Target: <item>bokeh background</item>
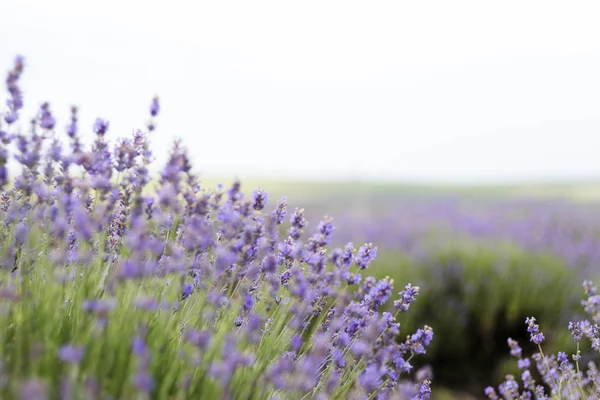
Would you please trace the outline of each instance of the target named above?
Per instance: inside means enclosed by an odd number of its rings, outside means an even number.
[[[320,1],[289,2],[85,1],[0,0],[0,64],[8,68],[16,54],[24,55],[28,64],[21,84],[32,116],[39,104],[51,98],[54,115],[66,126],[71,105],[80,105],[80,121],[89,140],[95,117],[109,118],[115,139],[143,125],[149,99],[156,93],[161,97],[162,111],[152,140],[159,168],[165,160],[166,150],[176,138],[184,140],[207,187],[240,178],[248,191],[259,185],[269,191],[271,203],[285,194],[292,205],[306,208],[313,227],[324,214],[334,217],[336,242],[374,242],[380,250],[371,272],[378,277],[392,276],[399,288],[409,281],[423,288],[417,304],[400,320],[407,333],[423,323],[435,328],[434,344],[420,364],[432,366],[439,399],[480,396],[482,388],[501,379],[516,367],[508,360],[507,336],[526,342],[525,316],[536,315],[547,336],[549,350],[570,348],[565,323],[580,314],[581,280],[600,278],[600,42],[600,6],[597,2],[507,1],[496,3],[473,1],[386,2]]]

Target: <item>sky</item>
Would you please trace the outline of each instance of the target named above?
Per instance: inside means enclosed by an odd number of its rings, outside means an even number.
[[[10,69],[15,54],[22,54],[27,61],[22,83],[26,105],[24,112],[31,117],[43,101],[49,101],[62,129],[68,122],[70,105],[79,105],[81,126],[90,141],[95,117],[110,119],[110,138],[129,135],[146,122],[151,98],[159,94],[162,108],[152,140],[158,166],[163,163],[173,140],[180,137],[188,147],[197,171],[207,176],[234,176],[271,179],[337,179],[436,182],[478,182],[600,179],[600,2],[516,1],[491,2],[477,1],[301,1],[251,1],[25,0],[0,0],[0,68]],[[0,98],[2,104],[8,93],[3,89]]]

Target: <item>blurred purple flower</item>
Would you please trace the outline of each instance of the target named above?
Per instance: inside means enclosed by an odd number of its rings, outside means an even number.
[[[39,117],[40,121],[40,125],[43,129],[47,129],[49,130],[53,129],[56,122],[51,113],[49,107],[49,103],[43,103],[40,109]]]
[[[154,388],[155,382],[153,376],[147,371],[138,371],[133,374],[132,378],[134,386],[144,393],[150,394]]]
[[[377,248],[370,243],[364,245],[359,248],[354,260],[356,266],[360,269],[364,269],[368,268],[369,264],[375,259],[377,252]]]
[[[265,206],[267,201],[268,195],[263,189],[259,188],[252,192],[253,209],[258,210],[258,211],[263,209]]]
[[[45,383],[41,379],[35,378],[31,378],[21,383],[19,391],[21,400],[47,400],[49,397],[47,393],[47,389]]]
[[[61,361],[68,363],[75,364],[79,364],[82,360],[84,356],[85,352],[84,347],[81,346],[65,345],[60,347],[58,351],[58,356]]]
[[[116,299],[97,299],[87,300],[82,303],[82,307],[84,311],[97,314],[100,316],[106,316],[109,312],[113,310],[117,303]]]
[[[18,245],[24,244],[27,240],[28,230],[28,228],[25,222],[18,222],[15,228],[14,235],[15,244]]]
[[[98,136],[103,137],[106,133],[109,127],[109,121],[101,119],[102,118],[97,118],[93,126],[93,130]]]
[[[191,283],[184,283],[182,290],[181,299],[182,300],[187,299],[194,291],[194,285]]]
[[[408,283],[405,288],[405,289],[399,292],[400,299],[394,301],[394,307],[399,311],[404,312],[408,310],[410,306],[410,304],[415,302],[420,290],[420,286],[412,286],[412,284]]]
[[[276,209],[271,213],[271,217],[275,220],[278,225],[283,223],[285,217],[287,213],[287,199],[286,197],[282,197],[280,201],[279,201]]]
[[[159,99],[156,95],[152,100],[152,102],[150,108],[150,113],[153,117],[157,115],[160,109],[159,103]]]

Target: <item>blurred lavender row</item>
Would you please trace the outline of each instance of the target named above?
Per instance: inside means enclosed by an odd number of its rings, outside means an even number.
[[[336,241],[343,243],[353,240],[376,243],[380,249],[396,250],[411,258],[418,259],[426,257],[434,248],[449,244],[457,245],[462,241],[471,245],[475,243],[490,244],[506,243],[527,251],[546,254],[561,258],[567,264],[578,271],[586,278],[597,275],[600,270],[600,211],[591,204],[572,203],[564,200],[540,199],[473,200],[465,199],[427,199],[411,200],[398,195],[379,198],[376,202],[364,202],[357,206],[338,206],[326,200],[313,202],[310,206],[309,221],[317,221],[318,216],[327,213],[335,215]]]

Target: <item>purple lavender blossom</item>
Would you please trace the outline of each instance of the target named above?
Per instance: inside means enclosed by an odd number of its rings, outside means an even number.
[[[370,306],[373,309],[377,309],[383,306],[387,301],[392,293],[393,289],[393,281],[388,277],[378,281],[370,290],[368,294]]]
[[[109,121],[101,119],[102,118],[97,118],[93,126],[93,130],[99,137],[103,137],[106,133],[109,127]]]
[[[360,269],[364,269],[368,268],[369,264],[375,259],[377,252],[377,248],[370,243],[364,245],[359,248],[354,260],[356,266]]]
[[[65,345],[60,347],[58,351],[58,356],[61,361],[68,363],[75,364],[79,364],[82,360],[84,356],[85,352],[82,346]]]
[[[431,391],[430,382],[428,381],[424,381],[420,383],[419,382],[418,394],[417,392],[416,399],[421,400],[429,399],[431,396]]]
[[[539,332],[539,325],[535,323],[536,319],[533,317],[527,317],[526,319],[526,323],[528,326],[527,330],[530,334],[530,340],[535,344],[539,345],[545,339],[544,336],[540,330]]]
[[[185,283],[182,289],[181,300],[187,299],[193,292],[194,290],[194,285],[191,283]]]
[[[519,359],[517,363],[518,368],[521,369],[521,370],[530,368],[531,364],[529,358],[525,358],[523,359]]]
[[[398,311],[405,312],[409,309],[410,305],[415,302],[420,290],[420,286],[412,286],[409,282],[404,289],[399,293],[400,299],[394,301],[394,306]]]
[[[28,228],[25,222],[20,222],[15,226],[14,237],[15,245],[20,245],[26,242],[29,229]]]
[[[288,234],[295,240],[299,239],[301,234],[306,226],[307,225],[307,221],[304,215],[304,209],[299,209],[297,207],[290,217],[290,222],[291,226],[288,231]]]
[[[254,305],[255,301],[254,298],[251,293],[246,293],[244,297],[243,308],[245,312],[247,312],[251,310]]]
[[[518,344],[518,342],[508,337],[507,342],[509,346],[511,356],[519,358],[521,357],[522,351],[521,347]]]
[[[76,136],[78,128],[77,127],[77,122],[78,120],[77,115],[78,109],[74,105],[71,109],[71,121],[69,125],[67,127],[66,131],[69,137],[73,139]]]
[[[286,197],[282,197],[280,201],[278,202],[277,207],[271,214],[271,218],[272,218],[276,221],[278,225],[282,224],[287,213],[287,201]]]
[[[50,111],[48,102],[42,104],[39,115],[40,125],[43,129],[47,129],[50,130],[54,128],[56,122]]]
[[[19,390],[21,400],[46,400],[49,398],[46,384],[40,379],[33,378],[27,380],[20,385],[20,392]]]
[[[24,60],[22,56],[19,55],[15,57],[13,69],[8,74],[6,81],[7,89],[11,97],[7,102],[8,108],[4,118],[6,123],[10,125],[18,119],[18,112],[23,106],[23,96],[18,84],[19,79],[23,71],[24,64]]]
[[[332,222],[332,218],[326,217],[319,223],[317,228],[317,232],[312,238],[313,242],[315,242],[317,246],[321,247],[325,246],[331,242],[334,229],[333,223]]]
[[[568,328],[572,335],[575,342],[580,342],[583,336],[581,322],[577,321],[578,322],[569,322],[568,327]]]
[[[263,189],[259,188],[252,192],[253,209],[258,211],[262,210],[265,206],[267,201],[268,195]]]
[[[488,386],[485,390],[484,392],[487,397],[491,400],[495,400],[499,399],[494,388],[490,386]]]
[[[91,300],[87,300],[83,302],[82,307],[84,311],[97,314],[101,316],[105,316],[116,307],[116,299],[93,299]]]
[[[408,337],[405,343],[406,348],[414,354],[425,354],[425,349],[430,343],[433,338],[433,331],[431,327],[426,326],[422,329],[418,329],[416,333]]]
[[[149,369],[150,363],[150,353],[144,338],[139,334],[132,339],[132,350],[133,354],[136,359],[136,365],[134,374],[132,376],[132,384],[140,391],[148,395],[151,393],[155,385],[154,379]]]
[[[294,335],[291,340],[290,342],[290,346],[293,351],[298,352],[301,348],[303,344],[302,338],[298,335]]]
[[[134,373],[132,381],[135,386],[142,392],[147,394],[151,393],[155,385],[154,379],[150,373],[146,371],[138,371]]]
[[[187,330],[184,336],[186,341],[187,341],[192,345],[197,347],[201,350],[205,350],[210,342],[212,336],[210,332],[206,331],[202,332],[195,330]]]
[[[160,109],[158,96],[155,96],[152,101],[150,108],[150,113],[152,117],[158,116],[157,115]]]
[[[383,375],[380,367],[375,364],[371,364],[363,371],[359,377],[359,383],[367,392],[371,392],[381,385],[381,379]]]

